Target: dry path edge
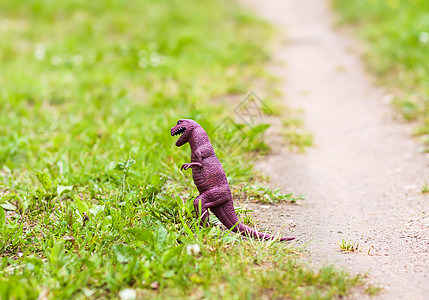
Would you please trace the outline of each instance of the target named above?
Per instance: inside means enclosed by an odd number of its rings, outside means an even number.
[[[410,129],[396,120],[386,91],[374,85],[371,76],[366,73],[359,55],[357,43],[350,35],[331,28],[335,17],[327,2],[319,0],[283,1],[241,0],[243,4],[277,26],[284,34],[282,43],[275,49],[271,71],[282,79],[282,88],[287,106],[304,110],[305,127],[315,135],[315,146],[303,155],[289,152],[273,129],[268,140],[274,152],[256,164],[257,169],[270,176],[272,186],[281,187],[283,191],[307,195],[299,206],[280,205],[260,208],[254,212],[261,225],[272,231],[286,223],[289,231],[299,238],[299,243],[308,244],[311,263],[316,266],[334,264],[344,268],[353,274],[368,272],[368,282],[384,287],[377,299],[427,299],[429,291],[429,198],[421,193],[421,187],[429,177],[429,157],[417,152],[418,145],[410,136]],[[343,238],[359,243],[361,251],[350,254],[340,253],[338,244]],[[362,294],[352,294],[349,298],[362,299]]]

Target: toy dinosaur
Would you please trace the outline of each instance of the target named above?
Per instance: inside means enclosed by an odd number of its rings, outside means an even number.
[[[270,234],[257,232],[240,222],[235,212],[230,187],[228,183],[226,175],[220,162],[215,154],[214,150],[204,129],[196,122],[190,119],[181,119],[177,123],[171,130],[171,136],[180,135],[175,145],[179,147],[189,142],[191,149],[191,163],[186,163],[182,165],[181,170],[191,168],[193,176],[194,182],[199,192],[199,194],[194,201],[194,206],[198,216],[200,216],[202,225],[207,226],[209,219],[209,214],[208,209],[228,228],[243,235],[266,240],[271,240],[276,238]],[[292,240],[295,238],[280,238],[280,241]]]

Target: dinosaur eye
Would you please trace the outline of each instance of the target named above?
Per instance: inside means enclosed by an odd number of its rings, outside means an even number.
[[[180,124],[181,122],[182,121],[178,121],[177,124]]]

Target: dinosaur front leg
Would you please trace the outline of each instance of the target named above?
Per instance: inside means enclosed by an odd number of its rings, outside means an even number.
[[[185,169],[186,170],[190,168],[190,167],[193,168],[193,167],[201,169],[202,167],[203,169],[203,162],[202,155],[201,151],[197,150],[194,152],[192,152],[191,157],[191,163],[187,163],[182,165],[181,170]]]
[[[201,219],[201,226],[203,227],[207,227],[209,223],[209,212],[206,206],[205,202],[205,198],[203,194],[200,194],[193,202],[197,217]]]
[[[185,169],[186,170],[190,168],[191,167],[193,167],[202,168],[202,164],[200,163],[193,162],[191,163],[186,163],[181,166],[181,170]]]

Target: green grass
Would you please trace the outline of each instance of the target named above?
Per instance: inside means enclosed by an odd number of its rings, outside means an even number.
[[[339,11],[341,22],[353,24],[359,33],[367,42],[367,50],[365,56],[369,69],[377,74],[382,84],[386,85],[394,98],[394,102],[406,120],[411,121],[417,121],[418,125],[415,134],[421,136],[426,146],[426,151],[429,151],[429,75],[427,64],[429,49],[429,9],[425,0],[418,0],[409,1],[401,0],[333,0],[334,7]]]
[[[369,286],[365,289],[365,293],[366,293],[370,296],[372,297],[378,295],[383,290],[382,287],[378,286],[375,286],[371,285]]]
[[[177,149],[168,131],[180,117],[195,118],[213,137],[213,131],[233,109],[210,100],[246,94],[256,78],[265,77],[263,67],[269,56],[263,46],[273,32],[271,28],[229,1],[127,1],[113,0],[98,2],[77,0],[64,2],[35,0],[25,1],[1,1],[0,20],[0,85],[0,299],[58,299],[117,298],[131,289],[141,298],[189,297],[217,299],[269,298],[321,299],[345,295],[350,288],[362,280],[332,268],[314,271],[298,263],[298,251],[288,244],[248,240],[222,230],[217,225],[201,230],[196,223],[192,205],[196,192],[189,172],[180,172],[180,165],[190,160],[189,147]],[[254,181],[250,156],[268,149],[260,138],[267,126],[260,125],[251,130],[239,127],[233,135],[243,135],[238,146],[225,142],[225,148],[218,152],[231,184],[237,186]],[[267,194],[270,199],[281,199],[279,193],[255,189],[256,196]],[[238,211],[250,225],[253,221],[246,211]]]
[[[352,252],[356,252],[359,251],[359,242],[355,242],[351,240],[345,239],[343,238],[341,242],[342,243],[337,243],[339,246],[342,252],[348,253]]]
[[[282,124],[283,126],[281,132],[288,147],[290,151],[294,151],[300,153],[305,153],[308,147],[314,147],[314,137],[312,133],[308,132],[305,128],[302,118],[303,111],[289,108],[283,108],[283,115]]]
[[[279,189],[273,190],[255,182],[255,184],[247,184],[240,189],[234,192],[234,196],[242,199],[246,201],[251,200],[249,201],[254,201],[262,203],[270,204],[281,203],[279,202],[295,203],[299,200],[304,198],[301,196],[294,197],[292,193],[287,194],[283,194]]]
[[[429,193],[429,186],[428,182],[425,182],[421,189],[421,193],[425,194]]]

